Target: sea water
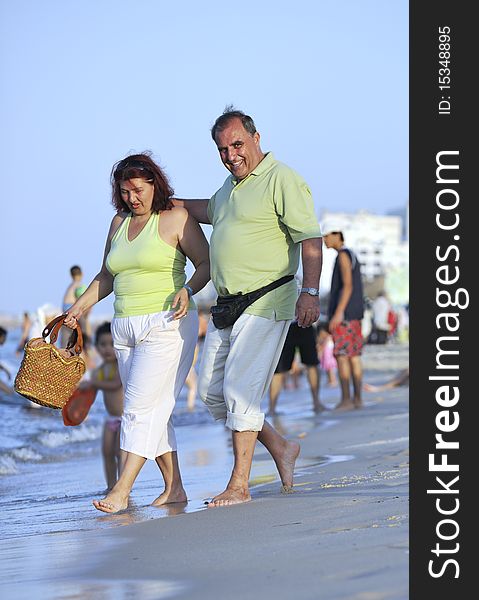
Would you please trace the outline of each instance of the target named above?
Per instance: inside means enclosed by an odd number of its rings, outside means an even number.
[[[99,393],[86,420],[77,427],[64,427],[60,410],[38,407],[19,395],[0,397],[0,511],[3,517],[0,538],[7,539],[83,529],[94,529],[123,525],[191,511],[204,510],[206,501],[225,488],[233,462],[230,432],[221,424],[216,424],[198,398],[193,412],[188,411],[186,405],[187,388],[183,388],[172,416],[177,436],[180,466],[189,501],[186,505],[149,506],[162,491],[161,475],[154,461],[147,461],[134,486],[128,511],[110,516],[92,508],[91,499],[103,497],[105,485],[101,452],[101,437],[106,411]],[[272,424],[287,438],[301,438],[310,428],[334,424],[332,419],[313,415],[307,382],[303,382],[301,388],[292,392],[285,389],[279,400],[281,413]],[[251,485],[257,487],[278,480],[275,465],[262,446],[258,443],[251,475]],[[19,340],[19,330],[10,330],[5,346],[0,348],[0,359],[12,372],[12,384],[22,358],[14,352]],[[318,457],[318,462],[342,460],[350,457]],[[301,458],[298,462],[299,468],[308,466]],[[325,402],[324,392],[320,399]]]

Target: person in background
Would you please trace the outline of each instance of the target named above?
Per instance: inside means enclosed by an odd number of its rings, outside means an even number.
[[[377,385],[370,384],[365,382],[363,386],[365,391],[372,392],[376,392],[385,391],[397,387],[409,384],[409,367],[407,367],[399,372],[399,373],[390,380],[383,384]]]
[[[10,395],[15,393],[12,387],[6,384],[0,379],[0,392],[3,392],[5,394]],[[4,345],[6,341],[8,333],[6,329],[0,326],[0,346]],[[7,376],[8,380],[12,380],[12,375],[9,369],[0,362],[0,371],[4,372]]]
[[[86,334],[83,334],[83,348],[81,356],[85,362],[87,372],[91,371],[95,368],[97,364],[96,349],[92,347],[92,340],[90,336]]]
[[[82,278],[83,276],[81,268],[77,265],[75,265],[70,268],[71,281],[66,290],[63,299],[62,308],[63,312],[67,312],[76,301],[75,293],[76,289],[82,285]]]
[[[81,318],[79,319],[79,323],[82,330],[83,334],[92,339],[92,329],[90,321],[90,317],[91,309],[88,309],[83,313]],[[76,288],[75,293],[75,301],[79,299],[86,290],[88,286],[81,284]]]
[[[199,309],[198,312],[199,323],[198,338],[199,342],[203,342],[206,336],[209,320],[209,311],[203,309]]]
[[[334,356],[337,362],[341,393],[341,399],[335,410],[342,411],[362,408],[362,378],[363,374],[361,358],[363,343],[361,328],[361,322],[364,312],[363,288],[361,274],[360,264],[355,254],[345,246],[341,225],[331,220],[322,224],[323,237],[326,247],[336,249],[337,255],[332,276],[329,304],[328,308],[329,320],[329,329],[334,341]],[[353,390],[353,398],[351,398],[351,379]]]
[[[32,322],[30,315],[26,310],[23,314],[21,329],[20,339],[16,349],[16,355],[20,354],[24,351],[24,347],[29,338],[30,331]]]
[[[392,306],[391,306],[388,312],[387,322],[389,326],[388,339],[396,342],[398,330],[398,313],[394,310]]]
[[[318,330],[317,339],[317,351],[320,362],[320,367],[321,371],[325,372],[327,376],[327,383],[328,387],[336,387],[338,384],[336,373],[337,367],[337,362],[334,356],[334,342],[331,334],[328,328],[330,324],[324,323],[319,323],[317,326]]]
[[[27,336],[27,341],[33,338],[37,338],[42,337],[42,333],[47,324],[51,322],[53,319],[61,314],[61,311],[59,307],[49,303],[45,303],[37,308],[34,312],[30,313],[30,327]],[[71,330],[68,334],[68,338],[71,334]]]
[[[74,265],[70,269],[71,282],[69,284],[64,294],[62,304],[62,312],[66,313],[77,300],[76,291],[82,285],[84,290],[85,288],[82,283],[83,274],[81,269],[78,265]],[[66,327],[62,327],[60,331],[60,340],[62,347],[65,347],[72,332]],[[82,331],[83,333],[83,326]]]
[[[301,379],[304,373],[305,367],[301,362],[300,351],[296,348],[291,368],[288,372],[284,373],[283,382],[283,388],[290,390],[299,389],[301,385]]]
[[[291,370],[295,357],[296,350],[299,350],[301,363],[305,366],[308,381],[312,398],[313,411],[317,414],[327,409],[319,400],[319,392],[320,386],[318,366],[319,362],[316,345],[316,339],[314,327],[302,328],[298,326],[296,322],[292,322],[289,327],[288,333],[277,365],[271,383],[269,391],[269,409],[268,414],[272,415],[276,414],[276,406],[279,395],[284,385],[285,374]]]
[[[95,333],[95,348],[102,360],[102,364],[92,371],[89,380],[80,383],[79,388],[84,389],[93,387],[95,391],[102,390],[104,403],[107,414],[104,424],[102,439],[102,452],[104,469],[108,492],[112,490],[118,479],[120,471],[120,431],[124,397],[111,331],[111,325],[108,321],[98,327]]]
[[[385,291],[381,290],[372,303],[373,319],[373,329],[371,333],[372,343],[381,344],[386,344],[388,340],[390,329],[391,328],[388,319],[391,307],[386,295]]]
[[[111,331],[124,393],[124,406],[120,436],[122,466],[119,480],[103,499],[93,501],[93,505],[102,512],[113,513],[126,509],[133,484],[147,459],[155,460],[163,476],[165,489],[153,502],[154,506],[187,501],[178,463],[176,439],[171,417],[177,399],[191,366],[198,335],[198,318],[192,296],[204,287],[209,280],[208,243],[197,221],[183,208],[174,207],[171,200],[173,191],[164,172],[146,152],[128,156],[114,165],[111,173],[112,199],[116,212],[110,224],[101,269],[86,290],[67,312],[65,325],[74,329],[85,311],[114,291],[115,299]],[[196,270],[187,283],[185,269],[187,256],[192,262]]]
[[[208,314],[202,309],[198,309],[199,328],[198,331],[198,339],[196,344],[193,362],[185,382],[188,389],[187,396],[187,408],[189,412],[193,412],[195,408],[198,384],[198,377],[195,366],[199,355],[200,347],[205,338],[208,324]]]
[[[408,305],[401,305],[398,309],[398,314],[397,331],[398,329],[397,338],[399,343],[408,343],[409,339],[409,322]]]

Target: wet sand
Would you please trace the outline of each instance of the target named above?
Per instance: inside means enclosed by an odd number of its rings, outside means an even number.
[[[0,551],[0,593],[7,598],[83,598],[202,599],[221,598],[235,600],[251,598],[345,600],[405,600],[408,594],[408,386],[381,393],[365,393],[365,409],[339,414],[328,412],[316,417],[311,414],[297,418],[295,402],[307,406],[307,389],[285,391],[278,401],[285,414],[271,421],[291,439],[298,439],[302,447],[293,494],[282,495],[271,461],[261,445],[257,448],[252,478],[252,503],[213,509],[203,508],[200,497],[195,497],[190,508],[181,506],[152,510],[147,519],[135,519],[135,511],[144,511],[142,495],[134,499],[140,505],[118,515],[94,515],[100,526],[88,531],[68,531],[11,539]],[[365,359],[365,380],[371,383],[383,382],[408,363],[405,347],[368,347]],[[215,466],[225,470],[199,488],[197,494],[203,494],[222,478],[226,482],[231,461],[230,450],[225,447]],[[338,390],[324,388],[321,400],[331,407],[338,399]],[[199,473],[182,464],[187,491],[189,473]],[[61,506],[66,522],[70,516],[67,503]],[[100,527],[107,523],[125,527]],[[215,444],[216,452],[221,452],[221,444]]]

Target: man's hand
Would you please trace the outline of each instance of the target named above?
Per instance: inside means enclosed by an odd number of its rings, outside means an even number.
[[[209,199],[188,199],[170,198],[174,206],[180,206],[185,208],[192,217],[196,219],[199,223],[210,224],[208,215],[207,210]]]
[[[320,313],[320,302],[318,296],[312,296],[306,293],[301,293],[296,304],[296,318],[299,327],[306,328],[310,326],[319,319]]]

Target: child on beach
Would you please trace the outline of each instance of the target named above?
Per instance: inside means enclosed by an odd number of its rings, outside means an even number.
[[[103,362],[99,367],[92,371],[90,379],[80,384],[80,390],[92,387],[103,392],[104,403],[108,414],[105,420],[102,439],[102,451],[104,468],[108,491],[112,489],[118,479],[120,463],[120,435],[121,417],[123,410],[123,390],[119,374],[117,361],[113,345],[110,322],[105,322],[97,328],[95,335],[95,347]]]
[[[328,330],[328,324],[320,323],[322,324],[318,324],[317,349],[318,357],[320,360],[320,367],[321,371],[326,372],[328,380],[327,386],[333,387],[337,386],[337,378],[336,374],[337,364],[336,360],[333,354],[334,344],[332,336]]]

